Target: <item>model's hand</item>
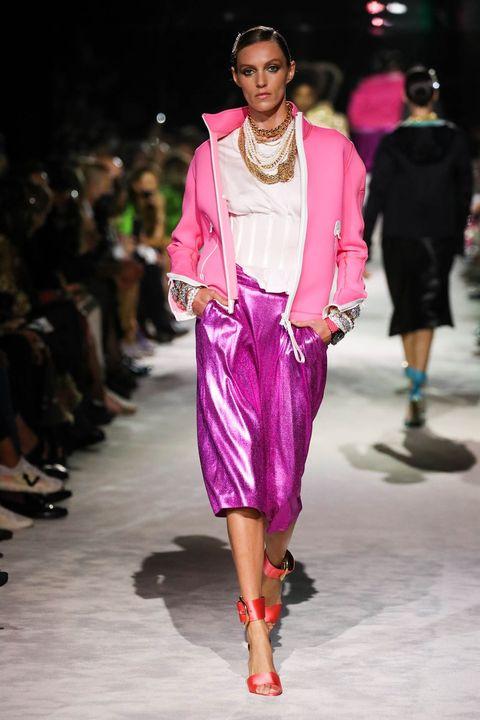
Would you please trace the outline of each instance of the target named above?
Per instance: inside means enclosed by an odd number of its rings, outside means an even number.
[[[208,302],[215,299],[224,305],[228,305],[228,299],[223,296],[214,289],[207,287],[202,287],[196,294],[192,304],[192,310],[194,314],[198,316],[202,315]]]
[[[312,327],[326,345],[330,344],[331,338],[331,332],[329,328],[327,323],[321,318],[308,321],[291,321],[292,325],[301,326],[299,327],[308,326]]]

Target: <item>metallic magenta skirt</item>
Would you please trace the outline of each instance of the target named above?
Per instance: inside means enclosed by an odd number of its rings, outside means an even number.
[[[237,264],[239,295],[232,315],[214,300],[209,302],[201,316],[196,318],[197,402],[197,430],[199,457],[209,500],[215,516],[225,517],[227,508],[252,507],[262,512],[267,519],[267,533],[286,530],[303,509],[300,495],[302,478],[311,438],[312,424],[323,398],[327,367],[327,346],[313,328],[292,326],[296,341],[305,354],[305,363],[299,363],[295,358],[290,339],[280,320],[288,298],[287,294],[267,292]]]

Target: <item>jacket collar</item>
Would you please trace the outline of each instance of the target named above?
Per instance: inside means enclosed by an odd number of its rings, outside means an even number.
[[[248,105],[229,109],[215,113],[203,113],[202,117],[209,131],[218,137],[223,137],[242,125],[248,112]],[[303,134],[306,138],[311,128],[311,123],[303,116]],[[292,114],[294,118],[299,111],[296,105],[292,102]]]

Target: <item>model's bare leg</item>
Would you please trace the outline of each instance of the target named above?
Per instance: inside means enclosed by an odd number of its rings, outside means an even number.
[[[410,366],[422,371],[426,371],[428,364],[434,331],[426,328],[403,334],[401,337],[404,349],[405,358]]]
[[[0,464],[9,468],[12,468],[16,466],[20,460],[20,455],[19,455],[11,438],[7,437],[0,441]]]
[[[432,344],[434,331],[431,329],[422,329],[415,332],[414,342],[415,362],[415,367],[422,371],[426,372],[429,360],[430,352]]]
[[[428,328],[424,328],[409,334],[413,339],[408,338],[407,344],[404,339],[404,347],[408,348],[408,355],[407,360],[414,374],[410,376],[411,384],[410,397],[407,416],[405,422],[408,427],[417,427],[423,425],[425,421],[425,407],[422,395],[422,387],[425,381],[428,363],[433,337],[433,329]]]
[[[296,522],[295,520],[285,531],[270,533],[265,534],[266,551],[270,562],[274,565],[280,566],[290,542]],[[262,590],[261,594],[265,596],[265,601],[266,605],[273,605],[281,602],[282,583],[279,579],[262,576]],[[269,631],[273,628],[273,623],[266,623]]]
[[[410,332],[401,335],[404,351],[405,359],[409,366],[415,367],[416,358],[415,353],[415,332]]]
[[[17,432],[20,444],[20,448],[23,455],[26,455],[32,451],[34,447],[38,444],[39,440],[38,436],[34,432],[25,422],[21,415],[16,415],[15,420]]]
[[[244,507],[227,510],[227,529],[240,588],[240,594],[245,599],[252,600],[261,596],[261,589],[263,569],[265,518],[260,512],[253,508]],[[249,669],[249,675],[261,672],[276,672],[273,662],[272,650],[265,621],[263,619],[250,622],[247,629],[248,640],[250,644]],[[268,694],[271,687],[270,683],[257,687],[257,694]]]

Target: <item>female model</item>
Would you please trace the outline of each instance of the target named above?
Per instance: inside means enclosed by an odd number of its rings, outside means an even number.
[[[411,114],[395,131],[383,139],[376,154],[365,212],[365,239],[369,247],[378,213],[383,213],[382,252],[387,281],[394,308],[388,335],[401,335],[405,357],[405,372],[411,383],[408,412],[405,423],[408,427],[423,425],[425,420],[423,387],[427,379],[426,371],[435,327],[443,325],[453,326],[449,298],[449,276],[455,253],[463,254],[463,234],[469,210],[472,187],[472,172],[467,144],[462,132],[450,122],[438,118],[432,107],[438,98],[438,81],[434,71],[417,65],[407,72],[405,90]]]
[[[240,588],[237,610],[245,629],[250,652],[248,686],[250,692],[273,696],[283,692],[279,677],[275,671],[269,634],[281,612],[281,580],[294,569],[294,560],[287,548],[301,508],[300,487],[314,421],[325,387],[327,343],[336,342],[351,328],[366,295],[362,278],[367,251],[363,238],[362,204],[366,171],[350,141],[336,131],[315,127],[285,98],[286,86],[296,72],[285,39],[275,29],[258,26],[237,35],[230,62],[233,79],[242,91],[248,105],[203,116],[210,138],[198,147],[188,170],[181,218],[167,247],[173,265],[169,277],[169,302],[177,320],[196,317],[197,400],[198,449],[207,492],[215,516],[227,518],[227,529]],[[336,289],[330,298],[335,269],[338,268]]]

